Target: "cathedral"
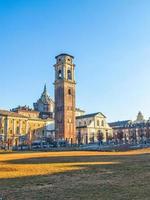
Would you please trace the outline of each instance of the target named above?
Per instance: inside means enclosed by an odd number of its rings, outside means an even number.
[[[44,90],[40,98],[34,105],[34,109],[40,112],[40,116],[44,119],[49,117],[53,119],[55,130],[55,139],[59,141],[64,140],[70,143],[79,143],[78,138],[80,134],[80,143],[86,144],[89,143],[93,143],[97,141],[97,137],[99,133],[103,134],[104,141],[106,141],[108,137],[112,134],[112,128],[108,125],[106,116],[100,112],[90,114],[86,114],[82,109],[76,108],[75,102],[76,102],[75,84],[76,86],[75,77],[75,64],[73,63],[74,57],[71,55],[63,53],[55,57],[56,58],[56,62],[54,66],[55,74],[54,88],[55,98],[55,102],[49,97],[47,93],[46,87],[45,85]],[[54,127],[53,130],[48,130],[54,132]]]
[[[90,114],[86,114],[82,109],[76,108],[76,90],[75,71],[74,56],[64,53],[62,53],[55,57],[56,61],[54,65],[55,78],[54,83],[54,94],[55,98],[53,102],[52,98],[48,94],[47,89],[45,84],[44,89],[40,97],[33,105],[33,109],[26,106],[20,106],[9,111],[4,110],[0,110],[0,145],[2,144],[16,146],[23,144],[27,144],[28,145],[37,140],[44,140],[47,138],[52,138],[57,141],[65,141],[70,144],[78,143],[83,144],[93,143],[98,141],[98,136],[99,134],[103,135],[103,140],[106,141],[108,136],[112,134],[112,129],[107,122],[106,116],[100,112]]]
[[[55,76],[54,85],[54,101],[49,95],[45,84],[44,89],[40,97],[33,105],[33,109],[26,106],[19,106],[10,110],[11,111],[4,110],[0,110],[0,145],[11,146],[17,146],[22,144],[31,145],[35,141],[39,140],[40,141],[50,139],[60,142],[64,141],[69,144],[86,144],[98,142],[100,137],[104,142],[116,142],[120,141],[124,143],[139,143],[142,141],[147,141],[147,138],[150,138],[150,120],[144,120],[144,117],[141,112],[139,112],[135,121],[128,120],[115,122],[111,123],[107,123],[107,119],[105,115],[101,112],[91,113],[88,114],[83,110],[76,108],[76,90],[75,71],[74,56],[65,53],[55,56],[56,61],[54,65],[54,72]]]

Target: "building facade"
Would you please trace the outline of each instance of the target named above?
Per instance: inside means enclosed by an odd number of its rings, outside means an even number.
[[[101,136],[101,140],[105,142],[107,141],[110,136],[112,136],[112,129],[108,124],[106,120],[106,118],[101,112],[97,112],[97,113],[90,114],[77,116],[76,119],[76,132],[77,140],[80,140],[80,143],[85,144],[89,143],[93,143],[98,142],[100,134]]]
[[[69,143],[75,143],[76,141],[76,128],[75,111],[76,113],[75,106],[75,84],[74,70],[75,66],[73,62],[74,57],[70,55],[66,54],[61,54],[57,56],[56,57],[56,64],[54,65],[55,71],[55,84],[54,82],[55,88],[55,123],[56,139],[59,140],[65,140]]]
[[[15,112],[3,110],[0,110],[0,146],[4,146],[7,148],[8,146],[8,148],[12,146],[17,146],[20,144],[26,144],[31,145],[31,144],[33,141],[41,139],[41,138],[46,136],[47,132],[46,128],[47,124],[47,120],[44,120],[38,117],[38,113],[32,110],[27,111],[27,109],[23,110],[20,106]]]
[[[115,143],[120,143],[118,142],[125,143],[134,144],[150,142],[150,120],[145,120],[144,117],[140,111],[137,116],[136,120],[132,121],[133,120],[128,120],[120,121],[109,123],[113,130],[113,139]]]
[[[44,137],[51,138],[58,141],[61,140],[66,141],[71,144],[74,143],[78,143],[80,138],[80,143],[84,144],[97,142],[100,134],[103,140],[103,141],[107,141],[110,136],[111,138],[112,129],[106,121],[106,117],[100,112],[95,113],[86,115],[84,111],[80,109],[75,107],[75,85],[76,85],[74,72],[75,66],[73,62],[74,57],[68,54],[61,54],[56,57],[56,64],[54,65],[55,73],[54,92],[55,90],[55,102],[48,96],[46,84],[40,98],[33,104],[34,110],[26,106],[14,108],[10,111],[0,110],[0,144],[4,143],[8,146],[16,146],[22,143],[30,144],[34,141]]]

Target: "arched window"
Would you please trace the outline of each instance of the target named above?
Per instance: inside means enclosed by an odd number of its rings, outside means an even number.
[[[62,71],[60,69],[58,72],[58,78],[61,79],[62,77]]]
[[[68,94],[71,95],[71,89],[68,89]]]
[[[101,126],[104,126],[104,120],[101,121]]]
[[[16,132],[18,135],[19,133],[19,127],[17,125]]]
[[[97,126],[101,125],[99,124],[99,120],[97,120]]]
[[[71,70],[68,70],[67,72],[68,78],[68,80],[71,80],[72,78]]]

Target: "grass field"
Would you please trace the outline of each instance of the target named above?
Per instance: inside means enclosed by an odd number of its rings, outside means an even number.
[[[31,199],[40,200],[150,200],[150,149],[143,149],[141,150],[125,152],[82,152],[50,152],[18,153],[0,154],[0,197],[4,200],[33,200]]]

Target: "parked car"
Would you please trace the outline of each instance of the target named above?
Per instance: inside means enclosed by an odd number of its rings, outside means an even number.
[[[15,150],[28,150],[29,148],[29,146],[24,144],[21,144],[12,148]]]

